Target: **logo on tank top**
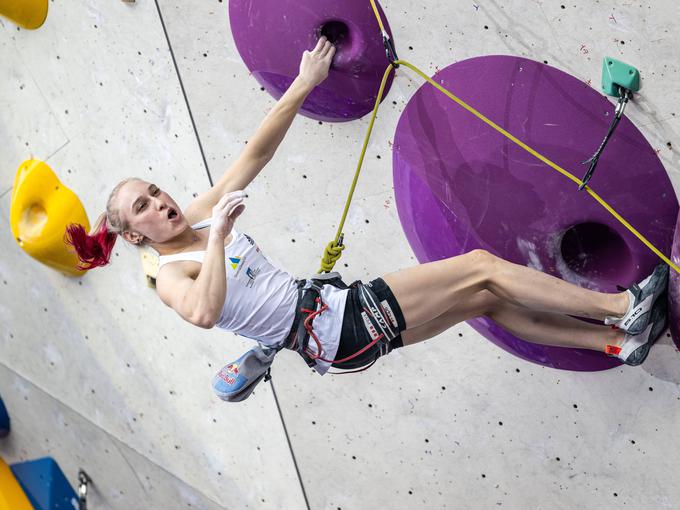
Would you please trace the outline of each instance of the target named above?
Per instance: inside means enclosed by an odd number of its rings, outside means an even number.
[[[249,235],[244,233],[244,236],[251,245],[255,247],[257,253],[258,252],[259,254],[260,250],[258,246],[257,246],[255,242]]]
[[[230,266],[231,264],[232,269],[236,270],[242,259],[242,257],[229,257],[229,261],[231,262]]]
[[[260,272],[262,268],[252,269],[252,267],[248,267],[246,271],[246,276],[248,277],[248,281],[246,283],[246,287],[253,287],[255,279]]]

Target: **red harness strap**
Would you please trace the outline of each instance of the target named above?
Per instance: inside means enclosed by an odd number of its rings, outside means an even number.
[[[319,310],[312,310],[305,308],[301,308],[300,311],[308,314],[307,318],[304,321],[304,326],[310,336],[315,342],[317,346],[317,353],[315,354],[309,351],[309,348],[305,351],[307,355],[316,360],[333,363],[339,363],[351,360],[364,352],[374,345],[384,337],[384,334],[380,334],[377,338],[353,354],[344,358],[331,360],[321,357],[322,351],[321,343],[313,329],[313,319],[328,309],[328,305],[321,302],[321,298],[317,297],[314,302],[322,304]],[[364,370],[370,367],[375,361],[363,369],[350,372],[341,372],[344,373],[352,373]],[[336,372],[336,374],[340,374],[340,372]]]

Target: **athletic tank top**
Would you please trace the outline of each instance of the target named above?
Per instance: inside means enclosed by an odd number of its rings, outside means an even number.
[[[269,262],[253,239],[246,234],[232,229],[232,240],[224,247],[227,282],[226,298],[216,327],[250,338],[265,346],[277,346],[290,334],[297,302],[297,286],[295,280],[290,274],[275,267]],[[322,345],[322,357],[333,360],[338,347],[347,292],[325,284],[320,295],[329,308],[314,319],[314,330]],[[183,260],[190,260],[202,263],[205,250],[159,256],[159,269],[167,263]],[[330,363],[318,361],[315,370],[322,375],[328,370]],[[211,218],[192,225],[193,230],[211,225]],[[312,352],[317,353],[316,344],[310,337],[309,347]]]

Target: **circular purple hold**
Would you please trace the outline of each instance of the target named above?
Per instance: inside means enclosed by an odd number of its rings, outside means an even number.
[[[617,292],[616,284],[627,287],[648,275],[659,261],[657,256],[576,184],[546,165],[465,110],[426,83],[413,95],[398,122],[393,149],[393,169],[397,210],[406,236],[420,263],[458,255],[481,247],[507,260],[534,268],[581,286],[604,292]],[[578,79],[553,67],[520,57],[504,56],[476,57],[450,65],[437,73],[433,79],[540,153],[580,178],[587,168],[581,163],[596,151],[607,130],[615,107],[603,96]],[[670,181],[653,148],[629,119],[624,116],[600,159],[590,186],[663,253],[669,253],[679,204]],[[485,317],[467,321],[473,328],[508,352],[542,365],[568,370],[595,371],[617,366],[620,362],[596,351],[549,346],[526,342]]]
[[[354,120],[372,111],[383,74],[388,64],[378,24],[368,0],[274,0],[229,0],[229,11],[231,29],[238,51],[253,76],[276,100],[284,93],[298,73],[300,60],[304,50],[312,49],[321,35],[325,35],[337,48],[327,79],[309,94],[301,109],[301,113],[314,119],[333,122]],[[381,7],[377,5],[386,29],[391,36],[390,29]],[[391,85],[391,75],[386,85],[385,96]]]

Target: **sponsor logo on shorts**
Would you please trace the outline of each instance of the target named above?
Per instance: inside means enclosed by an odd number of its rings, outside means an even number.
[[[219,373],[219,377],[223,380],[229,385],[233,385],[235,382],[239,372],[237,363],[233,363],[224,367]]]
[[[364,324],[368,332],[372,339],[372,340],[376,340],[380,335],[369,318],[367,313],[363,311],[362,310],[361,314]]]
[[[369,304],[369,309],[371,313],[375,320],[376,320],[383,330],[385,330],[389,328],[385,319],[385,318],[379,309]]]
[[[398,327],[398,323],[392,309],[387,301],[388,300],[383,300],[382,299],[381,304],[384,310],[385,314],[388,318],[392,325],[396,328]]]

